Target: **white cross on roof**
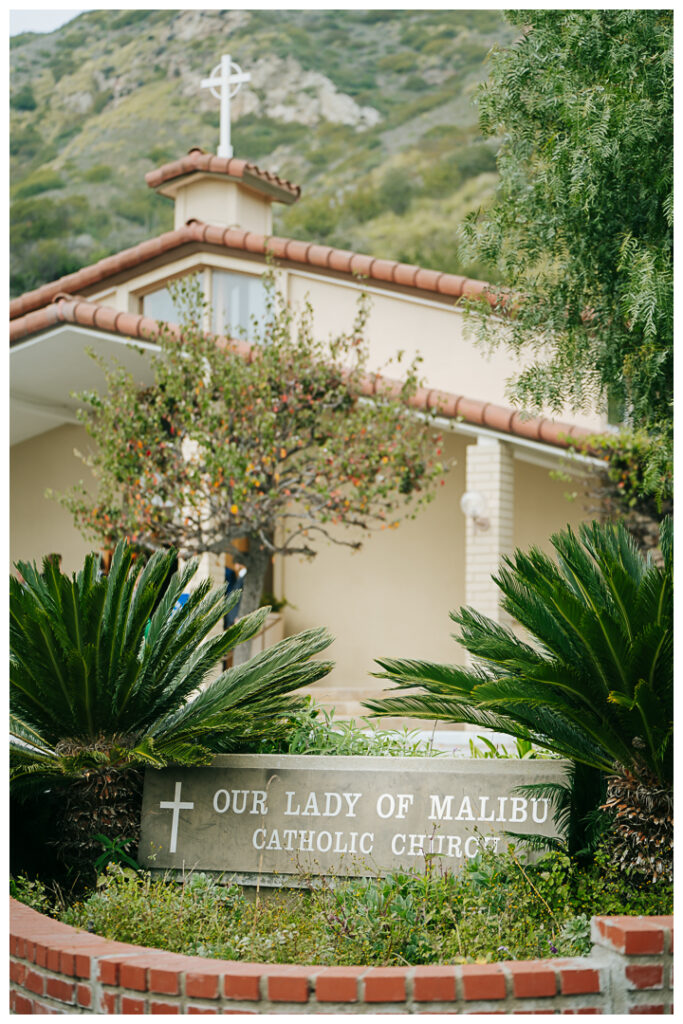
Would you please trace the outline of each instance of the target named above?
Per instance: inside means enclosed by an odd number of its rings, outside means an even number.
[[[230,100],[238,91],[242,84],[250,81],[251,77],[249,73],[242,72],[241,68],[231,60],[230,55],[223,55],[220,63],[212,71],[210,77],[201,81],[201,88],[210,88],[212,95],[221,100],[220,123],[220,140],[217,155],[228,158],[233,156],[233,149],[230,143]]]

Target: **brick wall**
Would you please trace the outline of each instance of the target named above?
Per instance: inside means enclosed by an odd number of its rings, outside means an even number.
[[[107,940],[56,922],[13,900],[10,915],[10,1009],[17,1014],[45,1013],[164,1014],[197,1013],[312,1013],[672,1013],[673,917],[597,917],[592,920],[594,947],[589,957],[480,965],[397,967],[315,967],[240,963],[179,955]]]

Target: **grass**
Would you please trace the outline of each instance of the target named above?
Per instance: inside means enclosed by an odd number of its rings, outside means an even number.
[[[665,884],[639,886],[599,856],[590,868],[579,867],[562,853],[550,853],[532,866],[511,845],[502,856],[485,850],[456,875],[441,873],[437,861],[428,866],[426,875],[401,874],[351,881],[327,879],[311,891],[283,890],[251,898],[226,878],[223,884],[205,874],[191,874],[179,883],[111,864],[100,878],[96,890],[68,907],[62,894],[56,899],[39,883],[20,878],[13,883],[13,896],[66,923],[112,939],[192,955],[258,962],[327,965],[367,964],[376,966],[440,963],[489,962],[542,957],[584,955],[590,951],[589,924],[592,914],[663,914],[672,912],[672,886]]]

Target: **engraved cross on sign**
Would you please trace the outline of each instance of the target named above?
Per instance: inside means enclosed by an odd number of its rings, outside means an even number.
[[[173,812],[171,834],[169,849],[169,853],[176,853],[179,816],[180,809],[194,809],[194,802],[181,802],[181,791],[182,783],[178,780],[175,784],[174,801],[160,801],[159,806],[162,809],[171,809]]]
[[[212,71],[210,77],[201,81],[201,88],[210,88],[212,95],[221,100],[220,123],[220,141],[217,156],[230,158],[234,154],[230,141],[230,100],[238,91],[242,84],[250,81],[251,77],[249,73],[244,73],[239,66],[231,61],[230,55],[223,55],[220,63]]]

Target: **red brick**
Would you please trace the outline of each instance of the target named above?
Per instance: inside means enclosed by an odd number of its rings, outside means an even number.
[[[567,994],[596,993],[601,991],[599,972],[594,969],[565,970],[563,968],[560,972],[561,982],[561,994]]]
[[[54,1015],[62,1012],[50,1006],[44,1004],[37,1000],[32,1000],[30,1013],[34,1015]]]
[[[654,964],[628,964],[625,969],[625,973],[627,980],[631,983],[630,987],[637,989],[644,989],[661,988],[663,984],[663,966]]]
[[[406,998],[406,981],[407,969],[402,967],[386,968],[375,967],[368,970],[364,978],[364,1002],[404,1002]]]
[[[146,1003],[144,999],[129,997],[131,996],[121,995],[121,1006],[120,1010],[121,1014],[146,1014]]]
[[[146,968],[138,965],[124,962],[120,964],[119,971],[119,983],[121,987],[138,991],[146,991]]]
[[[35,960],[36,966],[47,967],[47,946],[42,943],[35,943],[34,950]]]
[[[530,961],[526,962],[506,962],[506,967],[513,976],[513,995],[519,998],[555,996],[557,989],[557,984],[554,970],[540,961]]]
[[[150,1014],[180,1014],[180,1007],[176,1004],[155,1001],[151,1001],[150,1006]]]
[[[311,968],[303,966],[275,969],[267,967],[267,997],[273,1001],[307,1003],[309,998],[309,977],[312,972]]]
[[[468,1001],[502,999],[506,997],[506,982],[500,966],[496,964],[488,965],[473,965],[467,964],[462,966],[461,973],[463,988],[463,998]]]
[[[24,987],[35,994],[44,995],[45,976],[36,972],[28,969],[27,971],[24,983]]]
[[[260,1000],[259,981],[266,968],[259,965],[240,964],[230,968],[224,979],[224,993],[227,998],[254,1000]]]
[[[79,953],[75,947],[62,942],[60,945],[59,956],[59,972],[74,977],[89,978],[91,973],[90,960],[90,955]]]
[[[108,1014],[118,1014],[118,1008],[117,1003],[119,998],[117,994],[108,992],[102,993],[100,1002],[101,1008],[101,1013]]]
[[[74,1001],[75,988],[74,984],[59,978],[48,977],[46,987],[46,995],[64,1002],[71,1003]]]
[[[665,1009],[663,1004],[640,1004],[636,1006],[632,1006],[629,1010],[629,1014],[664,1014]]]
[[[31,1000],[15,992],[11,992],[11,1008],[15,1014],[22,1014],[20,1015],[32,1014],[32,1004]]]
[[[316,997],[319,1002],[358,1002],[358,978],[367,970],[362,967],[332,967],[324,969],[315,977],[315,989]]]
[[[59,950],[59,972],[71,976],[75,976],[76,970],[76,963],[74,953]]]
[[[23,986],[27,971],[27,966],[22,962],[14,960],[10,960],[10,981]]]
[[[438,1001],[454,1001],[456,997],[455,982],[455,973],[453,967],[433,966],[419,966],[414,969],[413,990],[414,999],[421,1002]]]
[[[118,985],[119,963],[115,961],[104,960],[100,960],[98,964],[98,979],[102,984],[113,985]]]
[[[77,987],[77,1001],[78,1005],[88,1009],[92,1005],[92,991],[88,985],[80,984]]]
[[[47,953],[47,968],[58,973],[60,972],[60,963],[61,951],[57,948],[48,948]]]
[[[180,992],[178,971],[150,968],[149,975],[149,991],[155,993],[171,995],[178,995]]]
[[[664,930],[672,925],[672,917],[653,917],[647,918],[621,915],[609,918],[597,918],[598,929],[613,948],[628,955],[635,954],[656,954],[664,951]]]
[[[212,973],[196,971],[186,972],[185,987],[185,994],[189,997],[216,999],[219,995],[219,975]]]

